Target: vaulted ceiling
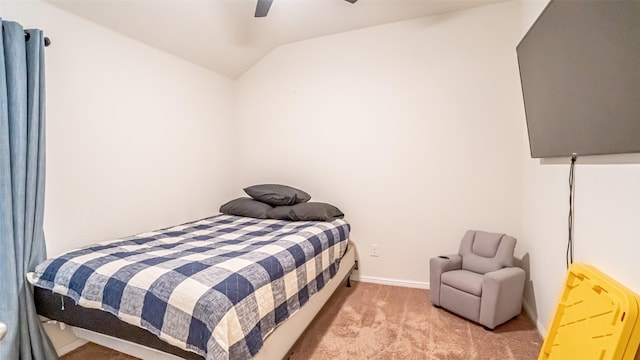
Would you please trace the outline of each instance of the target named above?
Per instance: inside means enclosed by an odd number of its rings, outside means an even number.
[[[277,46],[320,36],[474,7],[498,2],[503,0],[360,0],[353,4],[344,0],[274,0],[267,17],[255,19],[256,0],[46,0],[51,4],[142,42],[231,78],[235,79]]]

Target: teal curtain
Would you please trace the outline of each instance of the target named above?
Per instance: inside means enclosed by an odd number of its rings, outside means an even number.
[[[57,359],[56,353],[44,332],[35,310],[31,288],[26,279],[26,273],[46,258],[46,252],[43,225],[45,170],[45,94],[44,71],[44,42],[42,30],[24,30],[19,23],[4,21],[0,18],[2,26],[0,41],[0,234],[0,322],[6,324],[8,330],[0,343],[0,360]],[[26,33],[30,36],[27,42]]]

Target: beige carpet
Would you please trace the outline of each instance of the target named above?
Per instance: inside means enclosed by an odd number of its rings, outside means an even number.
[[[291,359],[337,360],[342,359],[401,359],[482,360],[487,359],[506,360],[537,359],[542,340],[530,318],[520,314],[516,319],[496,328],[493,332],[484,330],[482,326],[471,323],[444,310],[435,308],[430,304],[426,290],[353,282],[353,289],[339,289],[329,301],[322,315],[318,317],[294,347]]]
[[[523,314],[491,332],[441,309],[434,308],[428,300],[428,292],[424,290],[354,282],[352,288],[340,287],[292,350],[291,360],[389,359],[452,360],[519,360],[536,359],[541,346],[542,341],[530,319]],[[88,344],[65,356],[62,360],[89,359],[93,360],[112,359],[134,359],[93,344]]]

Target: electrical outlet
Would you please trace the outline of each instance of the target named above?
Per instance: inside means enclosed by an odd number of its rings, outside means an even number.
[[[355,260],[354,269],[354,270],[358,270],[359,269],[358,266],[358,260]]]
[[[370,253],[371,256],[374,257],[379,257],[379,245],[377,244],[371,244]]]

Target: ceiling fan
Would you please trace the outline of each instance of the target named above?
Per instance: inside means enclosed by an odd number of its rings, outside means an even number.
[[[255,13],[255,17],[266,17],[272,4],[273,0],[257,0],[257,4]],[[358,1],[356,0],[344,0],[352,4],[353,4]]]

